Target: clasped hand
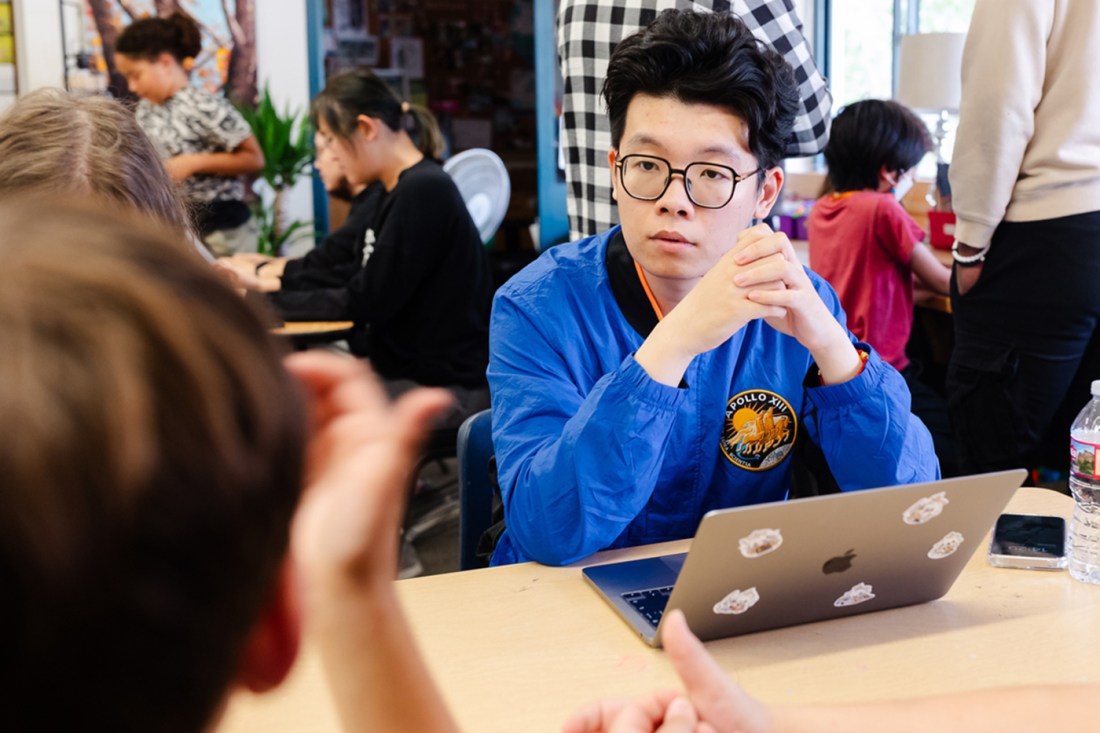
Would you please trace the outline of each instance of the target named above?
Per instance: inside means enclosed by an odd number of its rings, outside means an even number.
[[[660,343],[638,353],[639,359],[654,378],[667,383],[677,383],[683,372],[678,368],[695,356],[718,347],[752,320],[762,319],[773,328],[796,339],[809,350],[825,374],[827,365],[840,367],[836,375],[850,374],[859,359],[845,331],[822,300],[799,260],[788,238],[761,223],[742,232],[735,244],[660,323],[651,335]],[[671,370],[661,368],[667,363],[677,365]]]

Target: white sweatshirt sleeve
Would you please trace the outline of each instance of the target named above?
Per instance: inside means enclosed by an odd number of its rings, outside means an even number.
[[[953,204],[957,219],[956,239],[979,249],[989,244],[994,230],[1004,217],[1020,172],[1023,159],[1034,132],[1034,113],[1042,98],[1047,60],[1047,42],[1052,28],[1055,0],[977,0],[972,18],[963,56],[960,119],[950,170]]]

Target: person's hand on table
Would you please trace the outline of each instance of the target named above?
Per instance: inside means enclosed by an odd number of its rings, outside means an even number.
[[[257,265],[235,257],[224,257],[216,260],[213,264],[215,268],[224,272],[232,273],[232,278],[236,287],[257,292],[274,292],[281,289],[281,278],[273,272],[269,275],[268,273],[276,269],[274,266],[266,269],[261,269],[257,274]]]
[[[672,610],[666,616],[662,630],[662,642],[665,652],[684,685],[688,704],[684,706],[684,697],[674,692],[657,692],[632,701],[608,700],[583,708],[571,717],[563,728],[563,733],[678,733],[682,731],[736,733],[773,733],[775,728],[770,708],[749,695],[730,679],[707,652],[702,644],[691,632],[682,611]]]
[[[249,264],[254,268],[260,264],[272,261],[276,258],[270,256],[252,252],[239,252],[222,259]]]
[[[653,694],[633,700],[612,698],[593,704],[578,711],[568,720],[563,728],[563,733],[715,733],[714,727],[700,721],[692,705],[681,694],[670,691]]]

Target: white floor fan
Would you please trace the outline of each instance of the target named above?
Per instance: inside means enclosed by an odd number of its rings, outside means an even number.
[[[488,243],[502,223],[509,204],[511,190],[508,172],[501,158],[490,149],[474,148],[459,153],[446,160],[443,167],[455,182],[484,243]]]

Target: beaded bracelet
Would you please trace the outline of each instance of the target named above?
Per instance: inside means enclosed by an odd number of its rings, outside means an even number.
[[[959,253],[959,247],[960,243],[957,239],[953,242],[952,249],[952,256],[955,262],[962,267],[969,267],[976,266],[984,261],[989,250],[990,246],[988,244],[974,255],[963,255]]]

